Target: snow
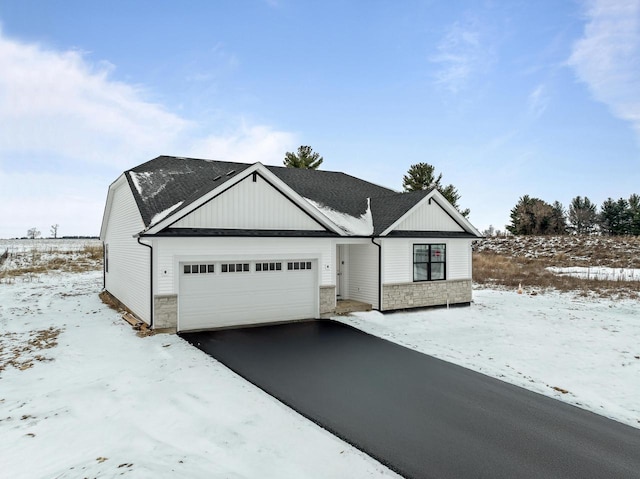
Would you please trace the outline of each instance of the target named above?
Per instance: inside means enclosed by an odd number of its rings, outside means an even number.
[[[51,273],[17,278],[9,283],[0,283],[0,476],[15,478],[52,477],[61,478],[126,476],[164,478],[358,478],[399,477],[379,463],[299,415],[173,334],[138,337],[117,313],[102,304],[97,296],[102,284],[102,271],[82,273]],[[613,301],[551,292],[535,295],[479,288],[471,307],[427,310],[386,314],[371,312],[333,318],[392,341],[631,425],[640,428],[640,314],[640,300]],[[17,241],[13,250],[31,251]],[[61,249],[75,247],[73,242]]]
[[[101,270],[87,273],[40,275],[35,283],[17,279],[13,284],[0,284],[0,476],[14,479],[98,477],[208,478],[393,478],[399,477],[374,460],[299,415],[173,334],[138,337],[116,312],[106,307],[97,297],[102,281]]]
[[[183,201],[179,201],[181,202],[177,203],[161,212],[158,213],[151,219],[150,226],[154,225],[158,223],[164,219],[183,204]]]
[[[542,394],[558,399],[635,427],[640,428],[640,301],[608,301],[552,292],[541,295],[518,295],[515,291],[474,290],[474,301],[471,307],[428,310],[387,314],[376,312],[356,313],[351,317],[340,316],[335,319],[410,348],[471,369]]]
[[[149,181],[151,177],[152,173],[150,172],[135,172],[131,171],[130,175],[136,189],[141,196],[143,192],[143,184]]]
[[[622,268],[600,267],[548,267],[547,270],[559,275],[566,275],[586,279],[590,279],[616,281],[640,281],[640,269],[634,268]]]
[[[308,201],[323,214],[327,217],[340,228],[347,233],[358,236],[372,236],[374,229],[373,222],[369,199],[367,199],[367,208],[364,214],[359,217],[355,217],[345,213],[337,211],[327,206],[307,198],[304,198]]]

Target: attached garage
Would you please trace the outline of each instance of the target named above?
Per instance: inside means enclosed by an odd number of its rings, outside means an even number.
[[[319,303],[318,298],[318,269],[316,260],[306,259],[276,260],[197,262],[181,263],[178,300],[178,331],[196,330],[314,318],[318,316]]]

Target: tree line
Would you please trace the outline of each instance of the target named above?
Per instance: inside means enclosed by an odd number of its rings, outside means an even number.
[[[564,208],[560,202],[556,201],[550,204],[541,199],[525,195],[520,198],[510,214],[511,223],[505,228],[514,235],[552,235],[575,234],[587,235],[596,233],[613,236],[626,235],[640,235],[640,195],[632,194],[628,199],[622,198],[615,200],[610,197],[602,203],[599,208],[587,197],[576,196],[572,199],[568,209]]]

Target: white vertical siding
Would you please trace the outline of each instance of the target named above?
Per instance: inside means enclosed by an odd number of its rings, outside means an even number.
[[[137,243],[133,235],[141,231],[144,227],[134,198],[124,176],[113,185],[113,196],[111,208],[107,219],[105,235],[103,239],[108,246],[109,258],[109,269],[105,276],[105,288],[144,321],[149,323],[151,318],[150,303],[150,253],[148,248]]]
[[[164,237],[155,239],[154,254],[157,260],[157,281],[156,290],[157,294],[179,294],[179,275],[178,266],[180,261],[203,261],[244,260],[312,259],[317,260],[318,276],[318,282],[320,286],[335,284],[335,251],[334,240],[327,238],[267,238],[255,237],[215,238],[168,238]]]
[[[383,283],[388,284],[413,282],[413,244],[446,244],[447,264],[447,280],[471,279],[471,243],[470,239],[446,238],[384,238],[383,243],[383,262],[384,266]]]
[[[257,174],[255,183],[251,174],[249,176],[218,196],[172,225],[173,228],[202,228],[300,230],[321,231],[325,229],[286,197]]]
[[[348,269],[349,273],[348,280],[348,298],[372,304],[373,308],[378,309],[378,247],[370,243],[359,245],[352,244],[348,246],[348,258],[349,264]]]
[[[460,232],[465,230],[459,224],[454,221],[444,209],[437,204],[435,200],[432,200],[430,205],[428,200],[419,203],[415,210],[410,213],[402,222],[398,224],[395,230],[406,231],[452,231]]]

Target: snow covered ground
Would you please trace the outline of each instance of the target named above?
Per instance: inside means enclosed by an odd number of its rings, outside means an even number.
[[[240,478],[362,478],[399,477],[382,465],[297,414],[174,335],[158,335],[141,338],[114,312],[100,302],[101,271],[82,273],[51,273],[0,285],[0,476],[15,478],[139,477]],[[640,428],[640,303],[636,301],[612,302],[563,294],[519,295],[512,291],[476,290],[472,307],[389,314],[370,312],[336,319],[409,347],[602,414]]]
[[[622,268],[600,267],[548,267],[547,270],[559,275],[566,275],[583,279],[591,279],[613,281],[640,281],[640,269],[636,268]]]
[[[0,284],[0,476],[13,479],[102,477],[169,478],[389,478],[398,476],[374,460],[305,419],[176,336],[158,335],[141,338],[115,312],[102,304],[97,295],[101,288],[102,272],[40,275],[35,281]]]
[[[552,292],[534,295],[518,294],[514,291],[480,289],[474,291],[474,302],[471,307],[382,314],[376,312],[356,313],[351,317],[335,318],[362,330],[405,346],[469,368],[539,393],[547,395],[627,424],[640,429],[640,302],[628,300],[616,302]]]

